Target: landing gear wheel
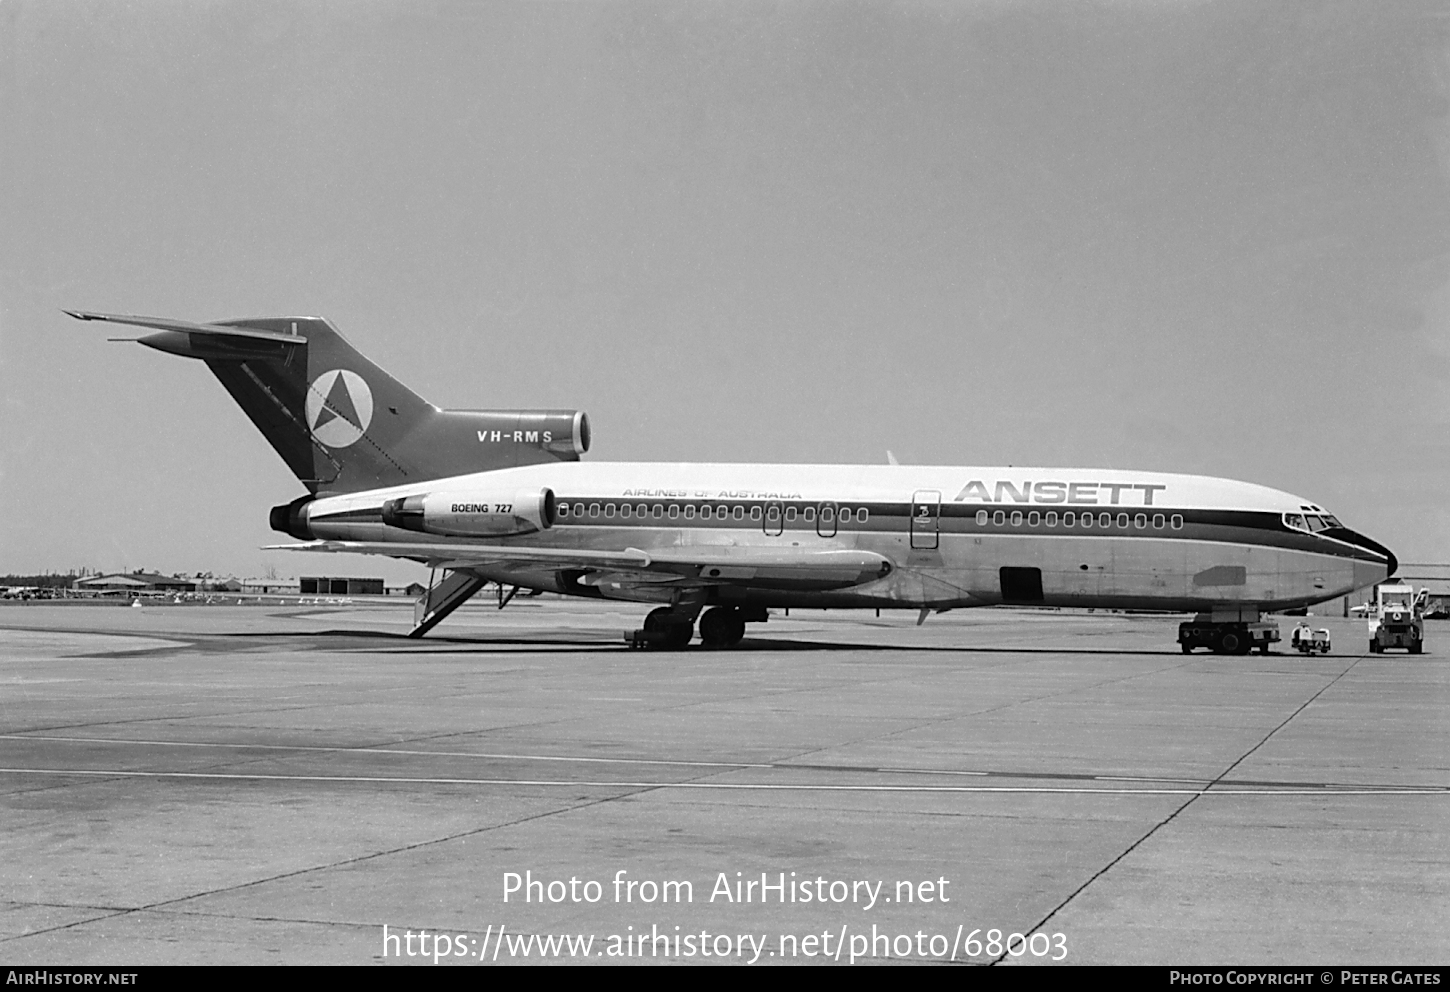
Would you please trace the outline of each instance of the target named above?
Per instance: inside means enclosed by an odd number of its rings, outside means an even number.
[[[707,611],[699,620],[699,633],[705,646],[715,648],[726,648],[736,646],[744,636],[745,622],[740,612],[734,608],[716,607]]]
[[[694,626],[692,621],[673,615],[668,607],[661,607],[650,612],[644,622],[643,629],[651,633],[664,634],[662,638],[651,641],[651,646],[658,649],[672,650],[686,647],[693,636]]]

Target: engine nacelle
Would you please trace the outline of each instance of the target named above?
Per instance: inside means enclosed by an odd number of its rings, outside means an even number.
[[[589,418],[583,411],[553,410],[478,410],[474,411],[441,411],[438,417],[457,422],[464,437],[476,437],[482,451],[504,454],[512,454],[529,449],[542,449],[563,460],[576,460],[590,449],[592,434]]]
[[[500,537],[533,533],[553,526],[556,515],[556,500],[552,490],[545,488],[536,490],[444,492],[393,499],[383,503],[382,519],[385,524],[422,533],[460,537]]]

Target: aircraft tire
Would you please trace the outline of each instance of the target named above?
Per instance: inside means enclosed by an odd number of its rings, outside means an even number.
[[[745,623],[739,611],[729,607],[716,607],[707,611],[700,619],[699,629],[702,642],[705,646],[713,648],[728,648],[737,645],[744,636]]]
[[[657,649],[676,650],[687,646],[695,633],[693,621],[680,619],[671,615],[670,608],[662,607],[649,612],[644,623],[644,630],[666,634],[664,639],[652,642],[651,646]]]

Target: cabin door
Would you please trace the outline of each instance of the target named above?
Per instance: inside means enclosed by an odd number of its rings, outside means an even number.
[[[941,495],[939,491],[931,490],[921,490],[914,494],[911,508],[910,531],[910,544],[912,549],[933,550],[938,548],[939,540],[939,522],[941,507]]]

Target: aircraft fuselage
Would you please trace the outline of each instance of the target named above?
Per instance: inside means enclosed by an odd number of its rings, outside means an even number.
[[[700,578],[718,582],[719,600],[770,606],[948,608],[1013,603],[1047,606],[1200,611],[1283,610],[1327,600],[1373,584],[1394,571],[1394,556],[1381,545],[1345,527],[1310,500],[1263,486],[1211,477],[1142,472],[1047,468],[574,462],[525,466],[316,499],[305,507],[306,526],[318,540],[415,543],[419,534],[383,522],[383,505],[391,500],[437,495],[441,512],[471,510],[514,491],[550,490],[556,503],[552,523],[525,535],[472,537],[435,532],[428,540],[466,550],[473,545],[612,551],[768,549],[787,556],[830,550],[872,552],[890,562],[878,572],[860,574],[831,588],[805,588],[742,568]],[[476,574],[510,584],[644,602],[670,602],[670,585],[627,573],[594,572],[582,587],[561,570],[500,564],[476,568]]]

